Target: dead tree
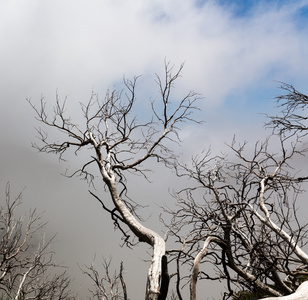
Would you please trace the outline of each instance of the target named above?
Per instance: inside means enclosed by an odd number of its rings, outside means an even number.
[[[180,254],[182,265],[191,264],[192,274],[190,278],[191,300],[196,299],[196,287],[197,279],[218,280],[225,280],[228,288],[223,298],[241,299],[248,292],[257,297],[272,296],[277,297],[293,294],[302,282],[308,279],[308,254],[303,250],[307,242],[307,224],[301,224],[297,214],[297,197],[304,191],[302,185],[307,182],[308,177],[293,168],[292,164],[297,157],[303,157],[306,151],[302,142],[307,128],[304,122],[306,118],[295,112],[295,108],[304,109],[308,98],[287,86],[288,91],[292,94],[285,97],[278,97],[279,101],[285,100],[282,107],[286,107],[281,116],[271,118],[271,124],[274,129],[273,134],[263,142],[257,142],[252,151],[247,151],[247,143],[237,144],[234,139],[230,147],[231,155],[212,156],[209,151],[194,158],[191,164],[176,163],[175,167],[179,177],[187,177],[191,179],[191,186],[183,189],[174,195],[179,209],[165,209],[172,217],[171,223],[167,224],[169,236],[181,244],[181,250],[168,250],[167,253],[176,259]],[[214,267],[199,271],[201,262]]]
[[[111,259],[109,260],[104,259],[103,261],[104,277],[99,273],[93,262],[90,267],[85,267],[81,268],[82,272],[89,277],[94,285],[94,289],[89,289],[92,295],[91,299],[96,299],[124,300],[128,300],[127,294],[127,290],[126,285],[123,274],[123,262],[121,262],[119,272],[111,273],[110,267]]]
[[[5,204],[0,209],[0,290],[1,296],[11,299],[75,299],[75,297],[69,289],[69,285],[70,281],[64,271],[57,275],[51,275],[55,269],[63,267],[54,261],[52,252],[50,246],[53,239],[46,240],[44,232],[46,224],[42,222],[40,216],[36,214],[35,210],[30,213],[27,220],[17,215],[17,209],[21,202],[21,193],[14,199],[12,199],[9,184],[6,189]]]
[[[286,140],[281,140],[281,151],[280,155],[269,154],[269,140],[262,144],[257,144],[251,157],[244,155],[244,146],[235,147],[235,143],[230,146],[238,158],[231,162],[225,157],[219,157],[211,158],[207,156],[194,159],[192,167],[182,166],[184,171],[180,175],[187,175],[199,184],[190,188],[186,188],[176,195],[179,207],[178,211],[168,211],[174,216],[168,232],[179,240],[188,250],[183,250],[183,259],[190,260],[203,254],[202,243],[211,237],[215,240],[215,245],[206,253],[205,260],[215,266],[218,272],[214,276],[206,270],[201,272],[201,278],[216,280],[226,279],[228,288],[228,295],[236,296],[235,291],[240,288],[244,290],[250,290],[259,295],[281,296],[295,291],[304,276],[308,276],[308,256],[302,249],[306,242],[307,226],[301,225],[296,214],[296,201],[291,198],[291,193],[295,196],[301,192],[300,184],[305,179],[290,173],[289,161],[298,153],[295,145],[287,151],[285,144]],[[195,281],[196,276],[197,264],[193,266],[192,280]],[[196,299],[193,295],[196,291],[192,289],[191,299]],[[189,231],[188,238],[182,238]]]
[[[288,134],[292,133],[298,135],[303,136],[307,135],[308,131],[308,117],[303,113],[307,110],[308,102],[308,96],[302,93],[297,90],[290,84],[282,83],[281,88],[285,93],[277,97],[276,98],[278,106],[282,110],[275,116],[267,116],[270,120],[267,124],[267,126],[273,128],[274,132],[281,134],[287,133]]]
[[[117,227],[121,229],[125,237],[125,244],[130,245],[130,238],[123,226],[127,226],[133,234],[141,242],[145,242],[153,248],[152,259],[147,278],[146,299],[157,299],[160,293],[161,264],[162,258],[165,254],[165,241],[158,233],[144,226],[136,213],[136,204],[143,204],[142,201],[132,200],[127,197],[127,185],[125,176],[126,172],[140,174],[147,178],[145,164],[148,160],[153,159],[168,166],[174,162],[175,155],[169,147],[171,142],[178,142],[178,126],[182,123],[188,121],[194,121],[190,115],[195,108],[194,104],[198,97],[193,91],[180,99],[172,99],[172,89],[176,81],[180,76],[183,66],[173,74],[173,68],[166,62],[164,78],[156,77],[160,95],[160,100],[151,102],[151,116],[144,122],[139,122],[134,114],[134,110],[137,102],[136,97],[136,91],[137,77],[132,80],[124,80],[125,90],[121,92],[115,91],[107,92],[105,99],[101,99],[93,93],[87,104],[81,104],[84,117],[83,122],[72,122],[70,116],[66,115],[65,107],[66,101],[61,102],[57,95],[53,114],[46,109],[46,103],[41,98],[41,104],[38,108],[31,104],[35,111],[38,121],[50,129],[56,130],[59,134],[59,142],[50,141],[42,129],[38,129],[41,143],[36,146],[39,151],[49,153],[57,153],[62,160],[67,151],[73,148],[77,156],[83,150],[90,150],[89,159],[73,175],[82,175],[91,182],[94,177],[92,165],[96,165],[99,173],[111,197],[113,207],[107,209],[106,205],[101,201],[102,205],[110,214]]]

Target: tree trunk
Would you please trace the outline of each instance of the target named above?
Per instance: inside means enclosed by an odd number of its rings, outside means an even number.
[[[261,300],[307,300],[308,298],[308,281],[305,282],[303,282],[298,288],[295,293],[292,294],[287,296],[275,297],[265,298]]]
[[[165,241],[160,235],[146,227],[141,224],[133,215],[126,206],[119,195],[117,190],[115,178],[114,174],[107,174],[103,168],[101,170],[104,179],[109,189],[113,201],[115,206],[121,215],[125,223],[141,242],[145,242],[153,247],[153,251],[152,258],[147,278],[146,295],[145,300],[157,300],[159,296],[160,292],[161,266],[162,258],[165,254]]]
[[[168,290],[169,286],[170,279],[168,271],[168,265],[167,258],[165,255],[162,257],[161,280],[160,293],[158,299],[159,300],[163,300],[167,299]]]
[[[204,245],[202,249],[197,255],[195,258],[194,262],[190,284],[190,300],[195,300],[197,299],[196,294],[196,288],[199,271],[199,266],[202,259],[207,253],[208,248],[209,244],[213,241],[220,241],[217,237],[211,236],[209,236],[204,243]]]

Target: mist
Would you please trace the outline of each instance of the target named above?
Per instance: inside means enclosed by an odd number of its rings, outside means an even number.
[[[81,122],[80,104],[88,101],[93,91],[103,98],[108,89],[122,88],[123,75],[127,78],[142,75],[137,86],[138,92],[137,99],[141,109],[158,95],[158,87],[155,82],[155,73],[163,75],[165,59],[177,67],[184,62],[184,69],[178,85],[174,89],[174,100],[192,90],[200,94],[198,105],[201,110],[195,114],[196,119],[206,121],[200,125],[184,125],[181,131],[182,147],[177,150],[184,161],[210,147],[213,153],[227,151],[224,143],[230,143],[235,134],[239,141],[263,139],[266,135],[263,126],[265,119],[260,113],[276,113],[274,97],[280,93],[279,81],[292,84],[303,93],[307,92],[308,69],[308,1],[259,1],[255,5],[242,1],[195,1],[157,0],[146,2],[141,0],[65,1],[13,0],[0,3],[0,64],[2,72],[0,86],[1,95],[0,126],[1,147],[0,158],[0,191],[4,197],[5,186],[9,181],[13,193],[23,192],[23,209],[37,208],[48,223],[47,229],[50,236],[58,234],[54,246],[57,259],[69,267],[68,272],[74,278],[73,285],[82,300],[88,295],[89,283],[77,265],[90,265],[95,256],[96,265],[100,265],[101,257],[113,257],[113,263],[116,269],[123,259],[129,296],[132,300],[144,298],[145,280],[150,256],[146,253],[147,247],[141,244],[132,249],[120,247],[122,234],[115,229],[109,216],[89,193],[89,188],[105,200],[107,206],[110,200],[100,179],[96,179],[94,189],[78,178],[68,178],[60,174],[80,168],[78,156],[66,157],[69,162],[60,162],[56,156],[39,153],[31,146],[37,139],[35,113],[27,100],[38,106],[42,96],[51,108],[57,95],[63,100],[67,96],[68,113],[75,117],[76,123]],[[179,181],[171,170],[153,166],[154,172],[149,174],[152,184],[139,177],[131,177],[128,183],[131,196],[146,207],[142,210],[147,224],[162,233],[164,229],[158,220],[161,205],[174,205],[170,192],[179,188]]]

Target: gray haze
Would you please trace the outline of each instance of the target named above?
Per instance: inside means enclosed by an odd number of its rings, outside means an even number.
[[[31,98],[32,102],[38,104],[42,94],[51,107],[57,93],[63,98],[68,95],[70,112],[79,120],[79,102],[87,102],[93,89],[103,97],[107,88],[119,87],[123,76],[129,77],[142,74],[138,99],[141,106],[156,95],[158,90],[154,83],[154,73],[162,74],[164,58],[178,65],[185,61],[184,73],[175,92],[179,96],[193,89],[205,97],[199,103],[201,110],[196,116],[207,121],[201,126],[190,125],[181,130],[183,146],[181,150],[184,160],[212,145],[213,151],[220,151],[226,142],[230,142],[235,133],[240,140],[246,139],[254,141],[264,136],[262,112],[273,112],[273,97],[279,93],[277,80],[293,84],[303,92],[307,92],[308,68],[308,33],[307,1],[259,1],[256,7],[245,7],[246,14],[237,14],[238,2],[178,0],[99,0],[81,1],[65,0],[41,1],[37,0],[1,1],[0,8],[0,61],[1,73],[0,90],[1,94],[0,127],[1,146],[0,159],[0,190],[3,196],[6,183],[10,182],[13,193],[18,193],[25,188],[23,209],[37,208],[49,222],[47,231],[51,235],[57,232],[57,241],[54,245],[58,260],[68,265],[81,299],[87,294],[87,281],[81,276],[77,263],[90,265],[96,253],[96,264],[100,263],[102,257],[113,257],[115,268],[123,258],[131,299],[143,299],[148,264],[142,261],[149,258],[145,252],[146,247],[141,245],[132,250],[119,247],[121,234],[114,230],[109,217],[89,194],[87,184],[79,179],[69,179],[60,175],[69,167],[71,171],[79,166],[76,157],[66,164],[59,163],[56,157],[37,153],[30,145],[36,140],[34,113],[25,98]],[[163,229],[158,221],[159,205],[173,205],[168,190],[177,189],[177,179],[165,170],[152,175],[152,185],[137,177],[130,182],[131,194],[150,208],[144,210],[146,222],[158,230]],[[97,185],[97,193],[104,195],[102,186]],[[105,195],[106,203],[111,200]]]

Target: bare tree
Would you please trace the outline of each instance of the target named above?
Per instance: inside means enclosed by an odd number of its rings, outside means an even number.
[[[307,242],[307,224],[301,224],[297,214],[297,198],[303,191],[302,184],[308,180],[308,176],[300,174],[291,167],[295,157],[306,155],[301,143],[306,132],[305,116],[294,112],[298,109],[304,109],[307,97],[288,85],[282,86],[289,94],[277,98],[283,108],[280,116],[270,117],[269,126],[273,126],[273,132],[265,141],[256,143],[252,151],[247,151],[247,143],[237,144],[235,138],[229,146],[233,155],[211,155],[210,151],[194,157],[191,164],[182,164],[172,150],[172,145],[179,142],[179,124],[188,121],[196,122],[191,115],[198,97],[193,91],[180,99],[172,101],[172,89],[182,70],[183,65],[174,74],[172,67],[166,62],[164,78],[155,77],[159,88],[160,101],[151,101],[151,116],[145,121],[139,121],[135,114],[137,77],[132,80],[124,80],[124,92],[108,91],[104,100],[93,93],[89,101],[81,106],[83,114],[83,122],[73,122],[66,112],[66,99],[62,102],[57,95],[53,112],[49,112],[42,97],[39,108],[30,102],[40,123],[49,130],[54,129],[58,135],[59,142],[49,138],[42,128],[38,128],[40,143],[34,145],[40,152],[55,153],[63,161],[71,148],[77,156],[85,151],[87,159],[70,176],[78,175],[92,183],[97,171],[112,201],[111,208],[99,196],[90,192],[109,214],[116,227],[122,232],[125,244],[131,248],[134,244],[133,236],[152,247],[152,258],[147,277],[146,300],[166,299],[170,278],[176,278],[176,291],[178,299],[183,299],[180,286],[185,281],[189,283],[191,300],[197,299],[197,283],[200,279],[225,281],[227,286],[223,298],[244,299],[248,297],[280,296],[292,294],[308,277],[308,255],[303,249]],[[148,180],[146,163],[153,158],[176,170],[177,176],[189,178],[191,184],[175,194],[177,209],[164,209],[171,217],[171,224],[164,222],[168,229],[166,238],[180,244],[179,248],[166,249],[165,239],[153,230],[144,226],[142,218],[137,211],[143,202],[129,197],[126,175],[130,173],[140,175]],[[126,297],[121,272],[111,278],[108,265],[105,261],[106,276],[102,280],[93,266],[83,271],[95,282],[96,288],[95,296]],[[167,257],[169,262],[176,262],[176,273],[169,275]],[[191,276],[182,275],[182,270],[190,267]],[[107,291],[104,282],[117,288]],[[211,265],[211,270],[202,268],[202,264]],[[121,285],[123,295],[118,292]]]
[[[167,166],[171,166],[176,158],[170,147],[170,143],[179,141],[178,132],[178,126],[182,123],[188,121],[194,121],[190,115],[195,108],[194,104],[198,97],[194,92],[190,92],[181,99],[172,99],[172,89],[176,80],[180,77],[183,66],[173,73],[173,68],[169,63],[165,63],[165,75],[163,79],[156,75],[156,81],[158,85],[160,94],[160,100],[151,102],[152,115],[144,122],[139,122],[134,113],[136,102],[136,87],[138,76],[132,80],[124,80],[125,90],[121,92],[115,91],[107,92],[105,99],[101,100],[97,95],[93,94],[87,104],[81,104],[84,117],[83,124],[72,122],[70,116],[66,116],[65,101],[61,102],[57,96],[53,114],[50,118],[43,98],[39,109],[31,104],[35,111],[37,118],[43,125],[62,133],[60,142],[50,141],[42,129],[38,130],[42,144],[35,146],[42,152],[59,154],[60,160],[69,149],[74,148],[76,155],[82,150],[90,150],[89,158],[74,175],[82,175],[91,182],[94,178],[93,163],[96,167],[111,197],[113,208],[108,208],[99,197],[95,197],[102,203],[104,209],[110,213],[112,219],[124,235],[126,244],[132,247],[132,242],[125,228],[126,225],[137,239],[150,245],[153,249],[152,259],[147,278],[146,300],[158,299],[160,294],[162,259],[165,254],[165,241],[158,233],[144,226],[140,217],[136,211],[141,202],[130,199],[127,195],[127,186],[125,174],[128,172],[142,175],[147,179],[145,163],[153,158],[158,162],[162,162]]]
[[[285,133],[285,132],[289,133],[291,132],[302,136],[307,134],[308,130],[308,118],[304,113],[307,108],[308,104],[308,96],[302,93],[297,90],[290,84],[282,83],[281,88],[285,93],[277,97],[276,98],[278,104],[281,109],[280,113],[275,116],[268,116],[270,121],[267,126],[271,127],[277,132],[281,134]]]
[[[287,85],[287,89],[291,94],[279,97],[279,102],[284,98],[283,107],[287,107],[280,117],[271,117],[270,125],[274,126],[273,134],[262,143],[257,141],[252,152],[246,150],[247,144],[238,145],[234,139],[230,147],[234,155],[211,156],[210,151],[195,157],[190,165],[178,163],[175,165],[178,176],[192,178],[192,185],[183,189],[175,194],[179,209],[165,209],[172,217],[171,224],[167,224],[169,236],[174,237],[181,245],[181,250],[166,250],[175,259],[179,257],[183,265],[191,264],[192,274],[189,279],[191,288],[190,299],[196,299],[196,287],[197,279],[218,280],[225,280],[228,288],[223,298],[248,299],[248,294],[255,297],[273,296],[277,297],[294,293],[301,283],[308,279],[308,255],[303,249],[307,243],[307,224],[301,224],[297,214],[297,196],[303,192],[302,184],[308,180],[307,176],[299,175],[299,170],[295,170],[291,165],[297,157],[303,157],[306,151],[301,142],[307,128],[304,122],[306,118],[291,112],[299,106],[302,110],[307,97]],[[201,262],[214,267],[200,271]],[[302,299],[297,292],[289,299]]]
[[[45,226],[40,217],[34,209],[29,215],[27,221],[22,217],[17,217],[17,209],[21,202],[21,193],[15,199],[11,199],[11,194],[9,185],[7,185],[5,199],[5,205],[0,208],[0,288],[2,295],[14,299],[75,299],[68,287],[70,281],[63,271],[57,275],[54,271],[61,266],[53,260],[53,254],[50,248],[51,243],[53,239],[46,241],[44,232]]]
[[[83,273],[89,277],[94,285],[94,290],[90,290],[92,295],[91,299],[96,299],[124,300],[128,300],[126,285],[123,274],[123,262],[121,262],[119,272],[111,273],[110,267],[111,259],[109,260],[104,259],[102,264],[104,272],[103,276],[99,273],[93,262],[90,267],[82,267],[81,269]]]

